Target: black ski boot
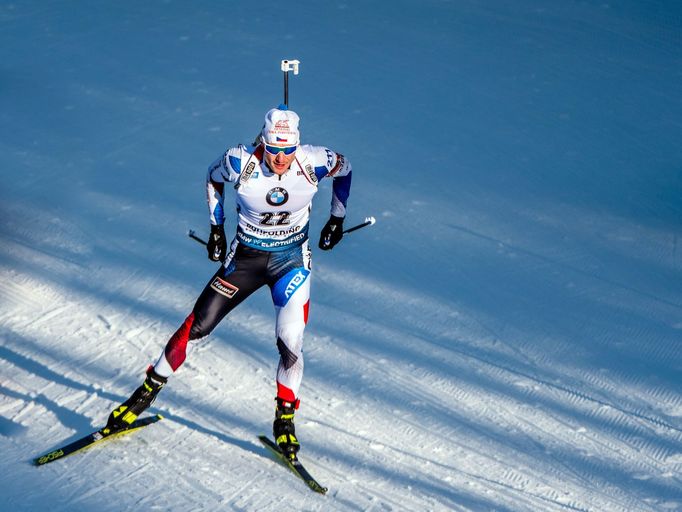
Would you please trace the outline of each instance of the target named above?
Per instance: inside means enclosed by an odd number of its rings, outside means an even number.
[[[104,430],[104,434],[111,434],[128,428],[137,418],[146,409],[153,403],[158,393],[166,383],[167,379],[156,374],[151,365],[147,371],[147,377],[141,386],[132,394],[130,398],[113,410],[108,419],[107,425]]]
[[[277,403],[273,428],[273,434],[276,442],[282,452],[288,459],[292,460],[296,459],[296,455],[300,448],[300,445],[295,435],[294,416],[295,411],[298,407],[300,401],[290,402],[286,401],[280,398],[276,398]]]

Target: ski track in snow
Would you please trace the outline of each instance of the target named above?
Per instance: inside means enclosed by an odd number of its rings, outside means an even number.
[[[546,4],[523,0],[511,7],[501,2],[402,2],[394,9],[351,2],[321,6],[305,2],[295,21],[306,31],[270,33],[290,12],[253,9],[253,5],[187,7],[174,2],[124,12],[110,5],[8,4],[0,8],[3,71],[0,212],[0,447],[3,453],[1,492],[6,510],[103,511],[303,510],[310,511],[682,511],[682,324],[679,147],[673,134],[680,129],[680,8],[649,1],[622,5]],[[349,235],[333,253],[314,251],[311,314],[305,340],[306,369],[297,421],[304,464],[330,493],[317,496],[267,453],[256,437],[271,430],[277,350],[273,338],[273,311],[267,291],[259,291],[198,344],[151,409],[166,418],[149,428],[42,467],[32,467],[31,459],[101,426],[113,406],[127,398],[183,319],[215,267],[206,261],[204,250],[185,236],[188,227],[205,226],[204,167],[229,144],[254,136],[265,98],[279,97],[278,58],[301,56],[304,68],[291,87],[311,141],[347,151],[356,169],[349,211],[354,216],[377,215],[378,224]],[[328,212],[329,183],[323,182],[313,210],[312,243]],[[234,81],[235,62],[246,81]]]

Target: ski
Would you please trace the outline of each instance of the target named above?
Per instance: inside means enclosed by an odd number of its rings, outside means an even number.
[[[268,437],[264,435],[258,436],[259,440],[287,466],[308,485],[309,488],[314,491],[319,493],[324,494],[328,491],[328,488],[322,486],[315,480],[305,468],[298,458],[291,459],[291,460],[284,456],[284,455],[276,444]]]
[[[34,465],[40,466],[65,457],[86,449],[102,441],[125,435],[157,422],[164,418],[159,414],[139,419],[138,419],[131,424],[128,428],[114,433],[108,434],[104,433],[104,428],[100,429],[69,444],[47,453],[33,460]]]

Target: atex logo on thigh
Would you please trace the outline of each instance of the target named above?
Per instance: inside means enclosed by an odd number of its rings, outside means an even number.
[[[272,294],[275,305],[281,307],[285,306],[287,303],[294,295],[299,288],[304,285],[311,271],[301,267],[292,270],[280,279],[274,286]]]
[[[288,300],[291,296],[306,279],[306,274],[299,270],[297,274],[293,277],[287,286],[285,290],[285,296]]]

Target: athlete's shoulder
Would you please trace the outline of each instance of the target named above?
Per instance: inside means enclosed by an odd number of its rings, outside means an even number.
[[[329,176],[334,176],[340,173],[341,175],[346,174],[348,169],[347,159],[342,155],[324,146],[302,145],[299,149],[300,153],[299,160],[310,164],[315,169],[315,173],[319,179]]]
[[[325,148],[308,144],[300,144],[297,150],[297,156],[305,155],[308,158],[315,158],[319,154],[319,150]]]
[[[241,144],[225,151],[220,157],[210,164],[208,171],[208,179],[217,182],[234,181],[238,179],[244,167],[247,166],[247,162],[260,159],[262,155],[258,157],[258,148],[250,149],[246,146]],[[254,165],[258,164],[257,160]]]
[[[239,175],[248,161],[253,160],[259,162],[262,157],[262,151],[259,151],[260,147],[250,148],[242,144],[238,145],[238,146],[228,149],[225,154],[224,159],[225,163],[229,170]]]
[[[298,152],[299,159],[302,159],[301,156],[311,162],[315,167],[320,166],[328,166],[333,158],[334,152],[323,146],[318,146],[306,144],[299,147]]]

